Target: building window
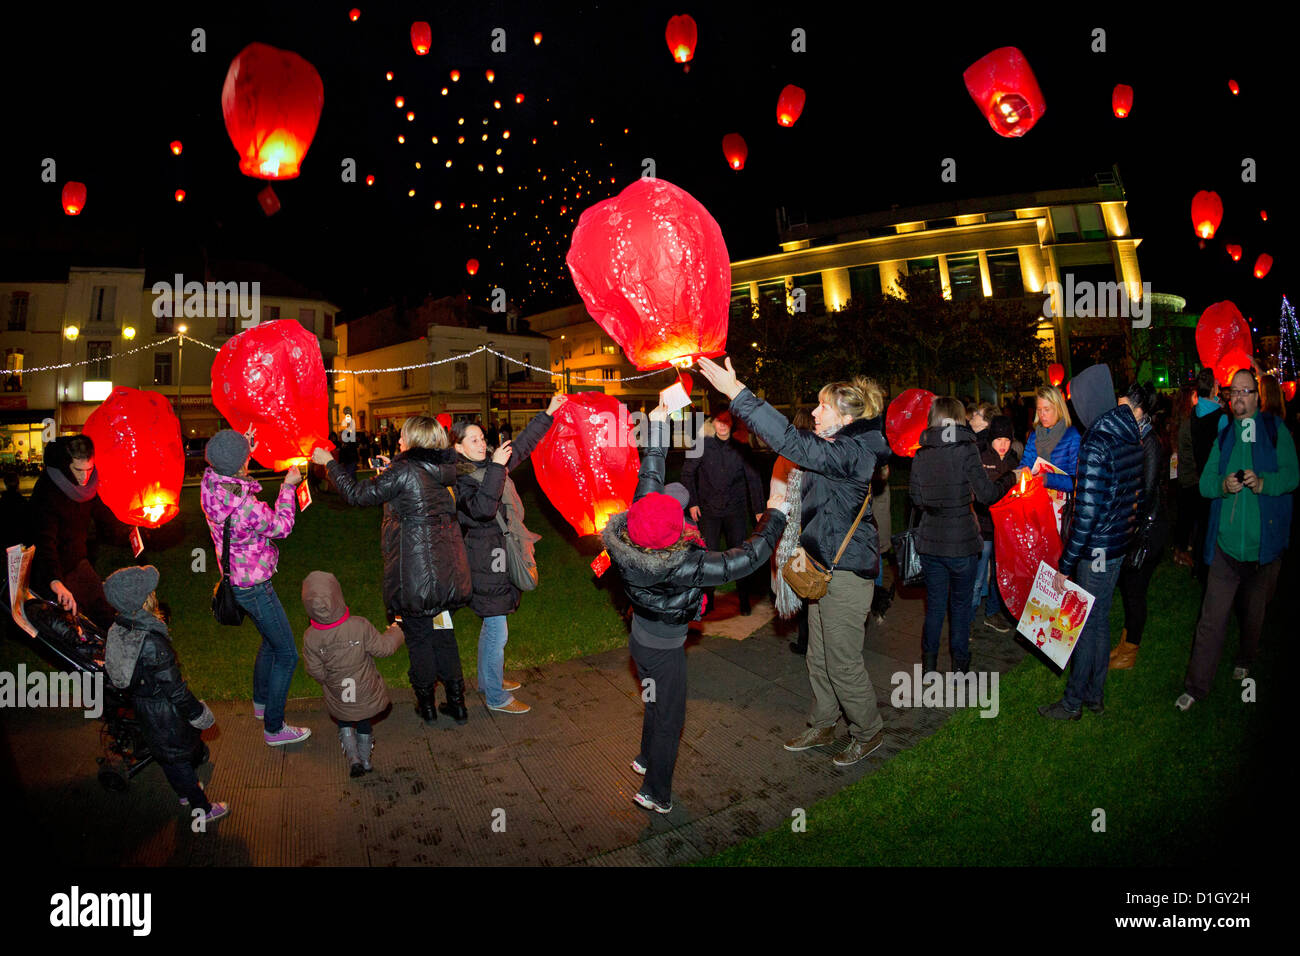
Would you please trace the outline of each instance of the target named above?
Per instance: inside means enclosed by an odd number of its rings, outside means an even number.
[[[854,303],[875,303],[880,301],[883,295],[879,267],[874,264],[849,268],[850,298]]]
[[[612,381],[617,380],[617,370],[612,368],[601,368],[601,376],[603,381]]]
[[[299,313],[299,322],[305,329],[314,335],[316,334],[315,323],[315,309],[300,308]]]
[[[113,324],[115,316],[115,298],[116,288],[112,286],[95,286],[92,290],[91,304],[88,319],[91,323],[103,322]]]
[[[1024,290],[1018,250],[1010,249],[1008,250],[994,250],[987,253],[993,298],[1016,298],[1024,296]]]
[[[322,332],[322,338],[332,340],[334,337],[334,314],[328,313],[324,313],[324,326]]]
[[[909,276],[922,276],[936,294],[941,293],[941,284],[937,258],[907,259],[908,272]]]
[[[953,301],[963,301],[982,298],[983,291],[980,273],[978,253],[948,255],[947,258],[951,296]]]
[[[815,273],[795,277],[793,281],[792,296],[795,289],[802,289],[804,293],[804,313],[811,315],[819,315],[825,312],[822,278],[820,273]]]
[[[174,334],[175,318],[165,315],[158,315],[156,318],[156,332],[159,334]]]
[[[20,348],[6,348],[4,372],[4,391],[13,392],[22,391],[22,372],[24,365],[24,350]]]
[[[411,370],[407,369],[403,369],[401,372],[401,389],[409,389],[411,386]]]
[[[598,338],[592,338],[584,341],[584,347],[583,352],[584,356],[593,356],[597,354]]]
[[[13,292],[11,296],[8,323],[8,331],[25,331],[26,327],[29,302],[29,292]]]
[[[1074,207],[1051,207],[1050,214],[1056,242],[1073,242],[1079,240],[1079,230],[1075,215]]]
[[[1081,235],[1085,241],[1103,240],[1108,238],[1099,205],[1093,204],[1076,206],[1075,211]]]
[[[468,362],[456,362],[454,371],[455,377],[455,390],[468,390],[469,386],[469,366]]]
[[[931,220],[926,223],[926,228],[931,230],[938,229],[952,228],[957,226],[957,222],[955,218],[947,218],[943,219]]]
[[[991,212],[985,214],[985,222],[990,223],[1008,221],[1013,221],[1017,219],[1017,213],[1013,210],[1005,210],[1001,211]]]
[[[780,278],[759,283],[758,288],[760,301],[767,301],[777,308],[786,310],[786,279]]]
[[[172,354],[168,352],[154,353],[154,370],[153,385],[172,385]]]
[[[274,306],[264,305],[262,309],[262,322],[276,321],[280,319],[280,306]]]
[[[106,381],[111,379],[111,361],[108,357],[111,353],[112,341],[87,341],[87,356],[89,361],[86,370],[86,379],[91,380]]]
[[[748,283],[732,286],[729,309],[729,317],[731,322],[752,320],[753,306],[750,295],[750,287]]]

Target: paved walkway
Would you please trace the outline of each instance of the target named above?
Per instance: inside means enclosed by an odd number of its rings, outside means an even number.
[[[193,834],[159,768],[150,765],[121,794],[103,790],[96,780],[97,727],[72,712],[12,710],[6,714],[7,737],[29,809],[16,823],[67,863],[149,865],[642,865],[690,862],[790,821],[794,808],[808,808],[935,731],[951,712],[931,709],[896,710],[889,705],[890,675],[918,661],[922,600],[897,598],[885,624],[869,625],[864,656],[884,714],[887,742],[873,756],[846,771],[834,767],[830,757],[845,745],[791,755],[780,744],[805,726],[810,696],[804,661],[787,650],[792,634],[778,628],[767,605],[755,606],[754,633],[736,640],[752,620],[741,618],[718,625],[733,636],[707,636],[688,644],[689,698],[670,815],[649,814],[630,801],[640,782],[628,765],[638,748],[642,707],[629,655],[620,650],[509,674],[525,684],[520,694],[534,709],[522,718],[489,712],[478,694],[469,694],[470,720],[463,728],[442,717],[427,730],[414,715],[410,688],[393,688],[393,712],[376,726],[375,773],[356,780],[349,778],[332,723],[319,699],[292,700],[289,721],[313,728],[313,738],[290,748],[268,749],[248,703],[216,703],[217,727],[205,733],[213,757],[199,773],[214,798],[231,802],[232,814],[203,834]],[[1024,657],[1023,646],[978,624],[973,663],[980,669],[1006,670]]]

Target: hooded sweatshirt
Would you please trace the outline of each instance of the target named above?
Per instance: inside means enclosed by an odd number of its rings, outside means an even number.
[[[294,525],[296,514],[294,488],[286,482],[281,487],[273,510],[255,496],[262,490],[260,484],[252,479],[223,476],[210,467],[205,470],[201,485],[201,507],[207,519],[219,565],[224,561],[222,545],[225,519],[233,514],[230,533],[231,549],[230,569],[232,586],[247,587],[267,581],[273,576],[278,563],[278,550],[271,540],[287,537]]]
[[[384,710],[390,703],[388,691],[373,662],[373,657],[391,656],[402,643],[403,633],[399,624],[393,624],[382,634],[365,618],[352,616],[344,601],[340,584],[333,574],[314,570],[303,580],[302,599],[311,623],[303,638],[303,661],[306,672],[321,684],[329,714],[341,721],[356,721],[370,718]]]

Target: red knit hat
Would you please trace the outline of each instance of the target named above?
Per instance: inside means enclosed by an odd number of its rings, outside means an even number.
[[[627,529],[629,539],[635,544],[643,548],[656,549],[664,548],[676,543],[681,537],[684,526],[683,510],[679,502],[671,496],[661,493],[653,493],[644,496],[633,504],[628,512]]]

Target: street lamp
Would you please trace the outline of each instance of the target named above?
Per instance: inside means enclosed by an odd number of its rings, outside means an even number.
[[[484,432],[486,433],[490,422],[491,396],[491,382],[490,378],[489,365],[491,353],[489,350],[494,349],[494,343],[488,340],[484,354],[485,388],[485,409],[483,419]]]
[[[181,433],[183,449],[184,443],[182,398],[183,384],[183,347],[185,336],[188,330],[187,325],[182,323],[176,327],[178,333],[179,351],[177,377],[177,418]]]

